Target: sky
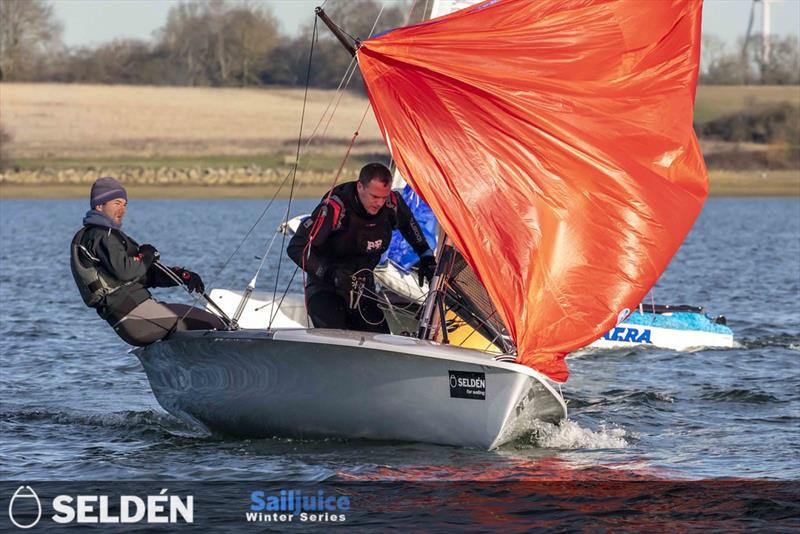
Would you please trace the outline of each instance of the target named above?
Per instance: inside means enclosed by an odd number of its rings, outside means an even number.
[[[129,38],[150,39],[154,31],[164,25],[170,8],[178,4],[180,0],[49,0],[54,6],[56,16],[63,24],[63,40],[69,46],[90,46],[104,43],[117,38]],[[735,44],[738,38],[745,34],[750,12],[752,0],[705,0],[703,16],[703,32],[716,35],[731,44]],[[281,23],[284,32],[293,34],[304,24],[313,23],[314,9],[323,0],[257,0],[271,8]],[[800,0],[771,0],[772,33],[780,35],[794,34],[800,38]],[[756,10],[753,32],[761,32],[761,10],[759,6]],[[356,2],[360,0],[327,0],[331,2]],[[639,0],[643,2],[660,0]]]

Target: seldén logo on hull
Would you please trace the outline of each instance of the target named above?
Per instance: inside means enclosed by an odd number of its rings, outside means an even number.
[[[64,524],[133,524],[140,523],[157,524],[194,523],[194,498],[191,494],[184,498],[174,495],[167,495],[167,489],[162,489],[159,494],[140,497],[135,495],[121,495],[112,499],[107,495],[58,495],[50,501],[53,514],[51,518],[55,523]],[[14,525],[22,529],[29,529],[39,523],[43,514],[42,500],[31,487],[22,485],[18,488],[10,500],[8,510],[9,518]]]
[[[451,369],[448,373],[450,397],[455,398],[485,400],[486,396],[486,378],[485,373],[479,372],[457,371]]]

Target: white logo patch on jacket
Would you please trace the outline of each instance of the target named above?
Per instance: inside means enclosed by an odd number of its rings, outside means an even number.
[[[382,243],[382,239],[378,239],[378,240],[371,241],[367,241],[366,251],[377,250],[381,249]]]

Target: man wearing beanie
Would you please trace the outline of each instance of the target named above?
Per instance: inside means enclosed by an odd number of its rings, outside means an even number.
[[[176,282],[155,265],[159,255],[155,247],[149,244],[139,245],[121,230],[127,203],[127,193],[120,182],[109,176],[95,180],[90,193],[90,208],[83,220],[83,228],[76,233],[71,246],[71,266],[74,278],[86,305],[95,308],[100,316],[108,322],[125,342],[137,346],[143,346],[163,338],[177,330],[195,330],[222,329],[225,325],[218,317],[204,310],[185,305],[160,303],[153,298],[147,288],[176,286]],[[204,292],[204,286],[199,274],[177,267],[170,268],[190,291]]]

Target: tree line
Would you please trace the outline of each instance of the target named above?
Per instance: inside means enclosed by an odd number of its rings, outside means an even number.
[[[747,85],[751,84],[776,85],[800,85],[800,49],[797,36],[770,36],[767,41],[760,33],[747,38],[742,37],[734,47],[730,47],[721,39],[713,35],[707,35],[703,37],[701,49],[701,69],[700,82],[710,85]]]
[[[271,9],[251,0],[213,0],[179,3],[171,9],[165,23],[150,40],[122,39],[93,47],[66,47],[61,40],[62,28],[47,0],[0,0],[0,79],[6,81],[199,86],[248,86],[271,85],[296,86],[305,84],[313,28],[310,23],[294,36],[283,34]],[[703,37],[701,84],[800,84],[800,49],[795,36],[771,37],[767,43],[759,34],[731,49],[719,37]],[[352,35],[363,38],[370,34],[420,20],[424,7],[422,2],[381,3],[376,0],[333,2],[328,15]],[[325,27],[320,27],[315,44],[309,82],[312,87],[329,88],[338,86],[351,58]],[[352,82],[351,87],[360,88],[361,84]]]
[[[308,70],[308,60],[313,31],[310,12],[309,23],[294,37],[282,33],[277,19],[269,8],[252,0],[188,2],[179,3],[169,11],[165,24],[155,32],[152,40],[120,39],[94,47],[65,47],[61,40],[62,26],[55,16],[51,5],[44,0],[0,0],[0,67],[3,81],[235,87],[267,85],[297,86],[305,84]],[[357,2],[336,2],[326,11],[334,21],[354,36],[363,38],[377,32],[404,25],[411,2],[397,2],[386,6],[376,0],[361,0]],[[325,27],[319,24],[314,46],[310,85],[319,88],[337,87],[352,58]],[[418,7],[412,14],[418,21],[422,14]]]

